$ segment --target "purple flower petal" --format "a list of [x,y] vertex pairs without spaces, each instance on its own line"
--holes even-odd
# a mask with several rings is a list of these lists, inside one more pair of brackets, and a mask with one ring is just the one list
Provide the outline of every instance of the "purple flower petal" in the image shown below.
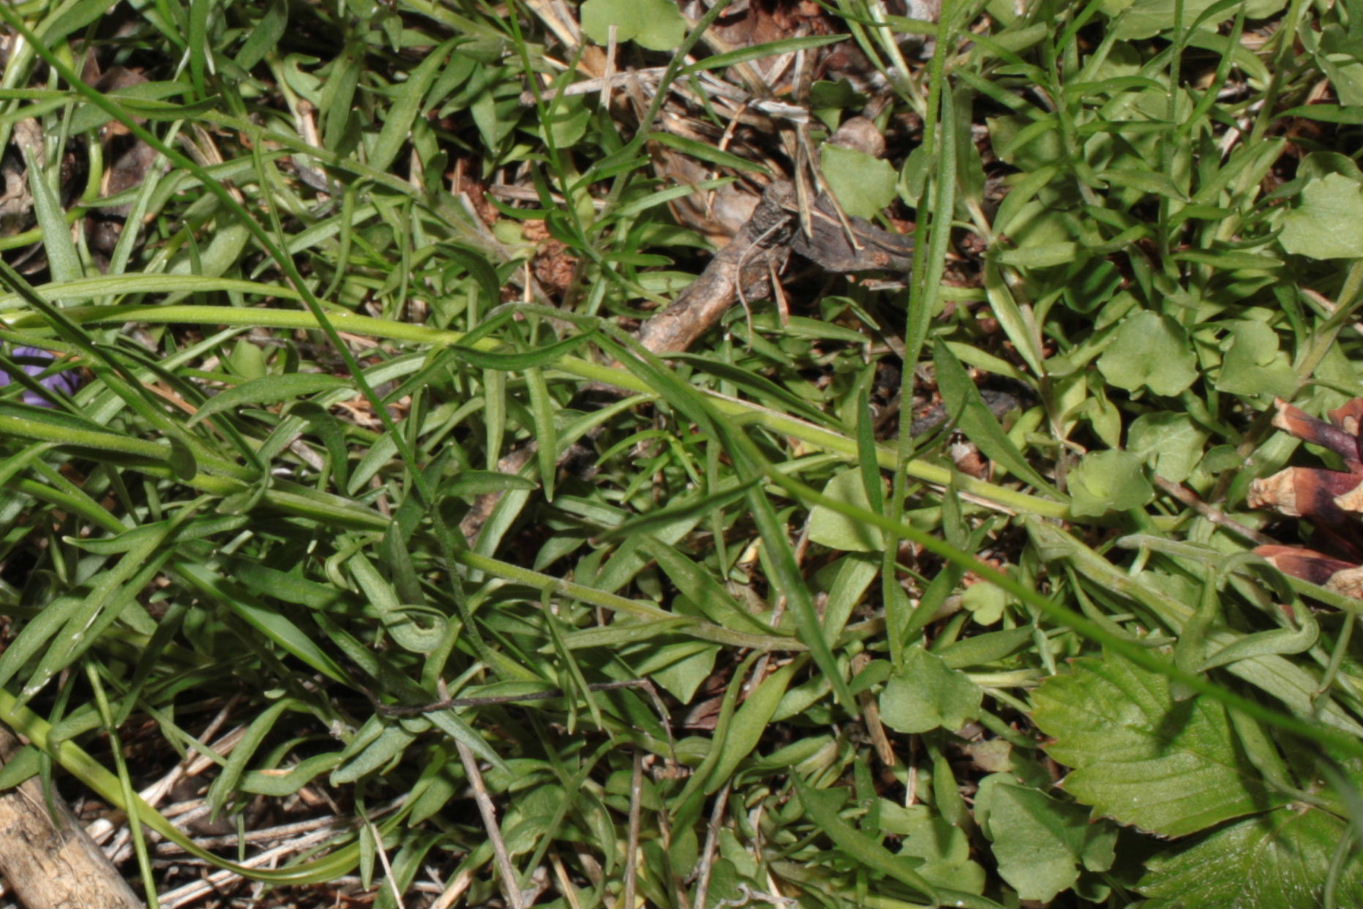
[[[26,374],[35,378],[41,376],[51,365],[56,358],[55,354],[49,351],[33,347],[19,347],[10,352],[10,357],[19,364]],[[59,371],[37,380],[42,386],[57,393],[72,394],[78,389],[81,383],[81,377],[78,368]],[[22,396],[23,402],[30,405],[49,407],[54,406],[52,402],[33,391],[26,389]],[[12,384],[13,378],[9,372],[0,368],[0,388]]]

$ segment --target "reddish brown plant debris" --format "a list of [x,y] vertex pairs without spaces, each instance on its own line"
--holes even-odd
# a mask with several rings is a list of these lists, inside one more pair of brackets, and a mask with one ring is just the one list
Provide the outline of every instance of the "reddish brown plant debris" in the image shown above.
[[1259,546],[1255,551],[1283,572],[1349,596],[1363,597],[1363,545],[1359,544],[1351,516],[1363,510],[1363,398],[1355,399],[1329,413],[1329,422],[1319,420],[1281,399],[1276,401],[1277,411],[1272,424],[1303,440],[1327,448],[1343,458],[1344,470],[1292,467],[1251,483],[1247,503],[1254,508],[1269,507],[1287,516],[1308,518],[1316,528],[1316,545],[1327,551],[1279,545]]

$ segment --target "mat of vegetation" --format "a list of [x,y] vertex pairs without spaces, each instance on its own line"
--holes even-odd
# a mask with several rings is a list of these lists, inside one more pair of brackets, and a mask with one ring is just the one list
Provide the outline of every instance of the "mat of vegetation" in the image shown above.
[[[0,252],[0,615],[0,719],[29,743],[0,769],[3,789],[35,776],[71,802],[151,905],[598,906],[1363,906],[1363,652],[1354,631],[1363,589],[1359,436],[1363,391],[1363,7],[1333,0],[977,0],[973,2],[565,0],[25,0],[0,5]],[[684,294],[714,311],[681,315],[695,339],[657,345],[649,319]]]

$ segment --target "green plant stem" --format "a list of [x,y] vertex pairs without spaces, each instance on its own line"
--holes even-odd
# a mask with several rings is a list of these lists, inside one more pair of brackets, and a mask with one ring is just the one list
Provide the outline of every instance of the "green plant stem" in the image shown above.
[[[134,323],[252,326],[304,330],[319,328],[311,313],[298,310],[181,305],[160,306],[74,307],[63,311],[76,324]],[[703,392],[711,404],[720,414],[788,436],[821,450],[854,460],[859,456],[856,439],[747,401],[712,392]],[[954,473],[949,469],[914,459],[903,463],[906,476],[942,487],[955,484],[955,489],[1015,512],[1060,519],[1070,516],[1066,504]],[[376,338],[440,347],[460,346],[465,333],[347,313],[335,313],[329,319],[338,330]],[[649,394],[654,390],[643,380],[625,370],[566,355],[554,367],[559,372],[637,393]],[[877,461],[884,470],[896,470],[900,458],[892,446],[880,445],[876,449]],[[496,350],[499,345],[494,339],[479,339],[472,346],[480,350]],[[36,316],[24,316],[13,321],[15,326],[27,325]]]

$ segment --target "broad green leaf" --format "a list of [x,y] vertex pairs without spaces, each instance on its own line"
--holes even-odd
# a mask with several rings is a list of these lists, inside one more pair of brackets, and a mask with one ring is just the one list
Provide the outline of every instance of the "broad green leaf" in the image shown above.
[[979,715],[983,694],[982,690],[963,673],[947,667],[942,658],[916,645],[905,653],[903,669],[890,678],[880,696],[879,706],[883,723],[896,731],[910,734],[927,732],[939,728],[954,732]]
[[[883,551],[883,538],[879,528],[865,525],[839,512],[817,504],[810,512],[809,540],[839,551],[878,552]],[[834,475],[823,488],[823,494],[844,503],[862,508],[870,508],[860,468],[849,468]]]
[[1307,256],[1314,259],[1354,258],[1363,257],[1363,185],[1340,174],[1329,174],[1307,184],[1303,191],[1301,205],[1284,215],[1280,241],[1286,252]]
[[673,50],[681,43],[686,33],[686,24],[676,5],[662,0],[587,0],[582,5],[580,11],[582,29],[592,41],[600,45],[607,45],[610,25],[616,26],[616,40],[620,42],[632,40],[647,49],[657,51]]
[[578,97],[559,98],[553,103],[547,105],[539,125],[540,134],[546,143],[558,148],[571,148],[583,138],[593,117],[593,108]]
[[881,832],[900,836],[899,855],[923,860],[916,870],[926,880],[934,885],[975,893],[982,892],[986,883],[985,869],[971,859],[970,839],[963,830],[952,825],[925,804],[906,806],[882,798],[878,804]]
[[[1141,905],[1155,909],[1180,909],[1192,906],[1234,906],[1249,909],[1324,905],[1324,885],[1337,859],[1340,845],[1353,834],[1347,821],[1314,807],[1288,806],[1248,817],[1223,827],[1192,843],[1184,841],[1147,861],[1145,874],[1136,886],[1147,898]],[[1363,866],[1356,841],[1338,868],[1341,874],[1335,886],[1333,906],[1363,906]]]
[[883,211],[896,197],[897,174],[891,165],[862,151],[826,143],[821,149],[821,170],[829,187],[847,214],[870,219]]
[[1351,12],[1348,28],[1337,22],[1330,22],[1321,30],[1319,45],[1315,50],[1315,59],[1328,76],[1342,105],[1357,110],[1363,105],[1363,48],[1359,47],[1357,21]]
[[[840,110],[864,107],[867,98],[856,90],[848,80],[840,79],[836,81],[814,81],[810,89],[810,106],[817,111]],[[836,122],[831,126],[836,127]]]
[[1196,24],[1202,29],[1213,29],[1220,22],[1235,15],[1235,9],[1223,8],[1219,14],[1214,14],[1199,22],[1201,14],[1216,4],[1218,0],[1133,0],[1108,0],[1102,4],[1104,11],[1114,18],[1112,32],[1115,37],[1125,40],[1148,38],[1172,32],[1176,22],[1175,15],[1177,6],[1182,6],[1182,26],[1187,30]]
[[1235,394],[1291,397],[1299,381],[1285,355],[1280,352],[1278,337],[1274,330],[1264,323],[1250,320],[1241,320],[1232,324],[1230,331],[1231,341],[1215,384],[1218,389]]
[[1045,747],[1053,759],[1074,769],[1065,779],[1063,789],[1099,814],[1162,836],[1182,836],[1284,803],[1286,798],[1266,788],[1257,770],[1245,759],[1231,727],[1225,706],[1205,696],[1175,702],[1166,676],[1142,669],[1117,656],[1077,660],[1068,672],[1050,678],[1032,694],[1033,720],[1052,741]]
[[1007,604],[1007,593],[992,584],[980,582],[972,585],[963,592],[961,601],[964,608],[971,612],[975,623],[986,626],[995,624],[1002,618]]
[[700,685],[711,675],[720,646],[702,641],[680,641],[658,647],[646,658],[634,666],[635,672],[641,677],[651,679],[675,697],[683,704],[689,704]]
[[235,411],[243,407],[267,405],[289,400],[299,397],[346,387],[351,384],[349,378],[317,373],[291,373],[286,375],[270,376],[248,381],[222,392],[209,400],[188,421],[189,426],[218,413]]
[[1129,390],[1135,390],[1143,386],[1160,395],[1175,396],[1186,390],[1198,377],[1196,355],[1183,329],[1170,318],[1148,311],[1139,311],[1122,322],[1113,342],[1098,359],[1098,369],[1110,385]]
[[1143,506],[1153,498],[1153,488],[1145,476],[1141,457],[1133,453],[1120,450],[1107,450],[1086,454],[1069,475],[1069,491],[1071,495],[1071,511],[1076,516],[1099,516],[1112,511],[1122,511]]
[[1061,892],[1075,885],[1082,869],[1098,872],[1109,870],[1114,860],[1117,831],[1111,824],[1090,821],[1087,811],[1080,806],[1053,798],[1038,790],[1018,784],[1009,774],[993,774],[981,781],[975,802],[976,816],[992,844],[992,852],[998,863],[999,872],[1021,899],[1048,904]]
[[1142,414],[1132,423],[1128,432],[1128,448],[1134,454],[1144,459],[1157,475],[1174,482],[1184,482],[1202,457],[1209,434],[1185,414],[1164,412]]

